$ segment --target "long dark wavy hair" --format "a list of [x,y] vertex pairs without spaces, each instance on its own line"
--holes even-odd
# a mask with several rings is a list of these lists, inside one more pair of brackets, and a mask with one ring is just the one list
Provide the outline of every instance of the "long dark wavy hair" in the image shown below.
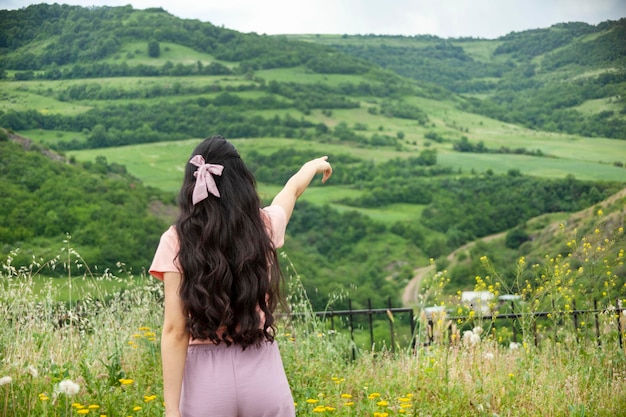
[[[220,194],[219,198],[212,195],[194,205],[191,199],[196,180],[194,174],[198,167],[188,162],[178,200],[180,213],[175,225],[180,243],[178,260],[183,271],[183,278],[179,292],[187,318],[187,327],[193,339],[209,339],[214,343],[237,344],[246,347],[274,340],[275,320],[273,313],[280,298],[279,289],[282,277],[278,263],[277,253],[267,232],[266,221],[262,216],[260,199],[256,190],[256,179],[243,162],[234,146],[221,136],[214,136],[205,140],[194,149],[192,156],[201,154],[206,163],[224,165],[221,176],[213,175]],[[265,323],[260,323],[259,308],[265,315]],[[220,335],[217,329],[226,330]]]

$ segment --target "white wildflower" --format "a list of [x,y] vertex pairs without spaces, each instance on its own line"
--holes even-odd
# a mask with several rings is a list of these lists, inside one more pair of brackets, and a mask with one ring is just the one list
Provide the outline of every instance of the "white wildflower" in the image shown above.
[[9,384],[12,382],[12,378],[9,376],[5,376],[1,378],[0,379],[0,386],[4,385]]
[[480,343],[481,341],[481,339],[479,335],[475,333],[472,333],[469,338],[469,344],[472,346],[474,346]]
[[473,330],[472,330],[474,334],[480,335],[484,332],[483,331],[482,327],[478,326],[476,328],[475,326]]
[[515,350],[519,349],[519,344],[515,342],[511,342],[509,346],[510,351],[511,350]]
[[76,383],[68,379],[65,379],[59,383],[57,387],[57,391],[66,395],[69,396],[73,395],[78,393],[80,389],[80,386]]
[[32,377],[37,378],[39,375],[38,371],[33,365],[29,365],[27,369],[27,371]]
[[469,344],[470,337],[474,334],[473,331],[469,330],[463,332],[463,337],[462,337],[464,345],[465,344]]

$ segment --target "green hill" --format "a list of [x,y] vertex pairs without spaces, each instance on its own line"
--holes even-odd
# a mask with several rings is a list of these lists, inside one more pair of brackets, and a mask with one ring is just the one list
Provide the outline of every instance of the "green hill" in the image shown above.
[[[435,257],[439,265],[454,248],[492,234],[516,230],[539,215],[584,210],[622,189],[626,180],[626,142],[624,138],[624,51],[615,45],[625,20],[597,25],[571,24],[508,35],[497,40],[372,36],[270,36],[239,33],[204,22],[179,19],[159,9],[135,10],[130,7],[86,7],[41,4],[14,11],[0,10],[0,125],[69,161],[47,167],[46,204],[41,206],[22,178],[30,178],[28,159],[13,145],[3,153],[3,221],[0,237],[3,256],[16,247],[29,248],[19,260],[28,263],[34,251],[53,252],[68,232],[87,262],[106,270],[123,261],[137,271],[145,268],[159,231],[172,219],[174,195],[181,181],[180,167],[198,139],[218,133],[232,139],[258,178],[262,196],[268,201],[293,171],[307,159],[328,153],[336,169],[328,185],[307,190],[290,226],[287,253],[299,273],[316,308],[323,308],[335,293],[354,299],[354,306],[385,304],[389,297],[396,305],[415,268]],[[138,196],[105,196],[107,217],[98,214],[98,198],[64,177],[79,178],[84,170],[95,189],[110,190],[113,179],[126,182],[118,189],[132,188]],[[456,288],[472,287],[476,264],[454,271]],[[593,60],[580,62],[589,47],[594,48]],[[94,238],[102,226],[108,233]],[[137,226],[147,234],[133,234]]]
[[[601,136],[626,139],[626,102],[623,94],[626,89],[626,17],[616,21],[607,21],[594,26],[583,23],[561,23],[548,28],[514,33],[492,40],[467,38],[457,39],[443,39],[432,36],[401,37],[368,35],[364,36],[292,36],[289,38],[333,47],[339,51],[377,64],[409,78],[442,86],[465,97],[460,107],[466,110],[535,129],[591,136]],[[582,106],[593,101],[595,105]]]
[[[42,273],[48,275],[66,274],[69,267],[80,273],[87,267],[115,270],[119,269],[119,263],[125,264],[127,269],[141,273],[152,259],[154,249],[167,222],[165,218],[157,215],[162,201],[168,196],[155,188],[146,187],[134,177],[128,175],[124,167],[114,163],[108,164],[102,159],[80,165],[70,164],[61,156],[33,143],[28,139],[1,131],[4,140],[0,140],[0,169],[2,196],[0,200],[0,243],[4,257],[15,250],[20,250],[10,256],[15,267],[28,266],[36,270],[41,263]],[[76,265],[67,265],[67,258],[57,257],[61,252],[57,249],[64,248],[66,257],[70,247],[82,256],[82,269]]]

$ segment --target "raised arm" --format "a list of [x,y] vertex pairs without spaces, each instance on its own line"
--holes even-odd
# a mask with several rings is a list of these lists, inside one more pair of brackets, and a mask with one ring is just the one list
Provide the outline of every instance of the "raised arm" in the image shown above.
[[327,161],[328,157],[324,156],[305,163],[296,174],[289,179],[283,188],[272,201],[272,205],[278,205],[282,207],[286,214],[286,220],[289,221],[297,199],[302,195],[316,174],[323,173],[322,182],[325,183],[332,174],[332,167]]

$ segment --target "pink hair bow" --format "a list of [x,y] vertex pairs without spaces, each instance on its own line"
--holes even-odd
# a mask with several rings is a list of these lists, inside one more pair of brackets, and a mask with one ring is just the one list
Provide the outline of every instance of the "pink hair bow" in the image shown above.
[[215,175],[221,176],[224,167],[222,165],[214,164],[207,164],[201,155],[196,155],[188,162],[198,167],[194,175],[196,177],[196,181],[192,197],[192,201],[194,205],[207,198],[209,193],[210,193],[217,197],[221,197],[212,174]]

